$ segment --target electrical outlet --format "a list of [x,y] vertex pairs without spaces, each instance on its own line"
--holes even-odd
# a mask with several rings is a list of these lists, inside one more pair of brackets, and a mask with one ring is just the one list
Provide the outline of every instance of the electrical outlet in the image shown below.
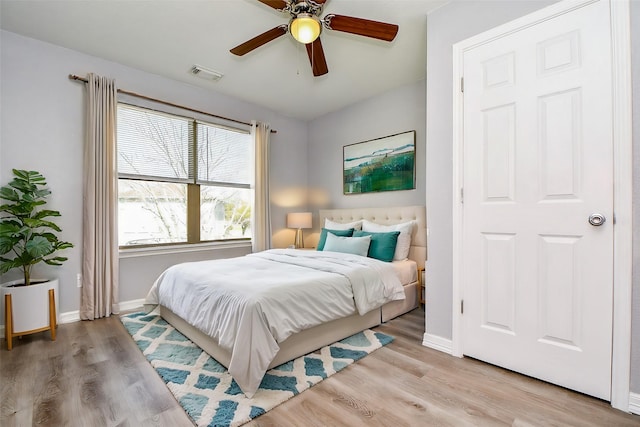
[[82,275],[83,274],[79,273],[77,275],[77,287],[80,288],[82,287]]

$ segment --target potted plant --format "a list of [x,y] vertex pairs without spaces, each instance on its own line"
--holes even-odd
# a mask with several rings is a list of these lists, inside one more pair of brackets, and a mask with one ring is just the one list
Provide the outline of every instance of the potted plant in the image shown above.
[[42,262],[59,267],[68,258],[55,255],[57,251],[73,247],[71,243],[60,240],[55,233],[61,231],[60,227],[51,221],[51,217],[60,217],[60,212],[43,208],[51,191],[47,188],[45,177],[38,172],[13,169],[14,178],[5,186],[0,187],[0,199],[4,200],[0,206],[0,275],[14,269],[21,269],[24,278],[1,284],[0,288],[5,305],[5,333],[9,350],[12,337],[49,329],[54,340],[57,321],[57,306],[58,280],[32,279],[32,267]]

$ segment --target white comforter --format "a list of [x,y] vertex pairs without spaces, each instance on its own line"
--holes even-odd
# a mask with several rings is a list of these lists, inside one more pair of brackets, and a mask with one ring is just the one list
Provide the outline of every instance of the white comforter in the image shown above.
[[247,397],[253,397],[269,365],[279,350],[278,344],[294,333],[339,318],[358,313],[362,315],[390,301],[404,299],[403,288],[391,265],[374,259],[342,253],[275,249],[236,258],[178,264],[167,269],[155,282],[147,297],[146,304],[161,304],[216,340],[220,346],[232,354],[228,370]]

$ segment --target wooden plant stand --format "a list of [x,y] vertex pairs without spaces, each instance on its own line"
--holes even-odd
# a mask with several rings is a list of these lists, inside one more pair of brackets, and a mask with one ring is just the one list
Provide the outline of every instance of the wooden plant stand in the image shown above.
[[57,328],[56,319],[55,294],[54,289],[48,289],[49,305],[49,325],[45,327],[26,331],[22,331],[14,332],[13,327],[12,294],[5,294],[5,335],[7,342],[7,349],[12,351],[12,339],[15,337],[19,337],[26,335],[40,332],[50,330],[51,336],[51,340],[55,342],[56,336],[56,326]]

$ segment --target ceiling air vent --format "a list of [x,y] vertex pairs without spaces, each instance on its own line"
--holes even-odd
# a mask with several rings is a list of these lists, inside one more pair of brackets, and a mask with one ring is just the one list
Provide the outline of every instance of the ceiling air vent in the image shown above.
[[190,70],[190,73],[196,76],[207,80],[216,81],[220,80],[223,76],[223,74],[214,70],[208,69],[198,65],[194,65]]

